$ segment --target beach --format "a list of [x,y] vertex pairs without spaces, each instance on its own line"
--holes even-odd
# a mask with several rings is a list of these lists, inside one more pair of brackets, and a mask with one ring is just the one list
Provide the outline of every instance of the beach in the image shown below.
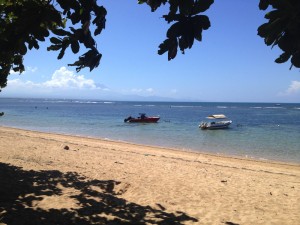
[[147,224],[238,224],[242,225],[251,224],[300,224],[300,165],[289,163],[270,161],[262,161],[244,158],[232,157],[142,145],[117,141],[32,131],[5,127],[0,127],[0,224]]

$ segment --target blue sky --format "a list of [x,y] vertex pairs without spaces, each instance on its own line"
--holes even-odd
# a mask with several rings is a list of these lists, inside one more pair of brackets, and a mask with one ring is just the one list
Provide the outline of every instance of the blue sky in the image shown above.
[[167,12],[167,6],[161,8],[156,12],[152,13],[147,5],[138,5],[136,1],[128,1],[118,0],[114,1],[104,0],[99,2],[108,10],[106,29],[96,38],[98,49],[103,55],[100,66],[91,72],[86,68],[77,73],[73,67],[68,67],[67,64],[75,61],[78,56],[74,56],[69,49],[62,60],[56,60],[57,52],[47,52],[46,49],[49,43],[41,44],[40,50],[30,51],[25,57],[26,72],[21,75],[13,74],[9,76],[8,87],[2,90],[1,97],[22,97],[71,98],[76,99],[80,98],[106,100],[155,100],[232,102],[300,102],[300,71],[296,67],[289,71],[290,63],[278,64],[274,62],[281,52],[278,48],[271,48],[265,45],[263,39],[257,35],[257,28],[266,21],[264,17],[265,12],[258,9],[258,1],[246,1],[238,0],[216,1],[205,14],[209,16],[211,23],[211,27],[203,33],[203,41],[194,43],[193,48],[186,51],[185,56],[178,52],[177,57],[169,62],[166,54],[161,56],[157,54],[158,46],[164,39],[169,25],[160,17]]

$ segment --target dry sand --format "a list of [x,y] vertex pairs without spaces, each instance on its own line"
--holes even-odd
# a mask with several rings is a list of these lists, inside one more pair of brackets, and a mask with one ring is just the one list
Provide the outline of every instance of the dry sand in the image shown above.
[[3,127],[0,128],[0,224],[83,224],[218,224],[239,225],[254,224],[288,224],[295,225],[300,224],[300,165],[275,162],[258,161],[197,153],[104,140],[64,135],[43,133]]

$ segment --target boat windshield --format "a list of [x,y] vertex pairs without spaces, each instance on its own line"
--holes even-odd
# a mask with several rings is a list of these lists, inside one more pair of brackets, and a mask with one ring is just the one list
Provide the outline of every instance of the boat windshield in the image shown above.
[[228,118],[223,114],[213,114],[215,115],[210,115],[206,118],[211,119],[223,119]]

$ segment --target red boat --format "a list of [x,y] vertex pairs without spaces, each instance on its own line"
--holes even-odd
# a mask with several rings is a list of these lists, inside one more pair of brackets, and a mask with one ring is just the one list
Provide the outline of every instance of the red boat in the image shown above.
[[155,116],[147,117],[145,113],[140,113],[140,116],[136,118],[129,116],[129,117],[124,119],[124,122],[135,123],[155,123],[161,118],[157,116]]

